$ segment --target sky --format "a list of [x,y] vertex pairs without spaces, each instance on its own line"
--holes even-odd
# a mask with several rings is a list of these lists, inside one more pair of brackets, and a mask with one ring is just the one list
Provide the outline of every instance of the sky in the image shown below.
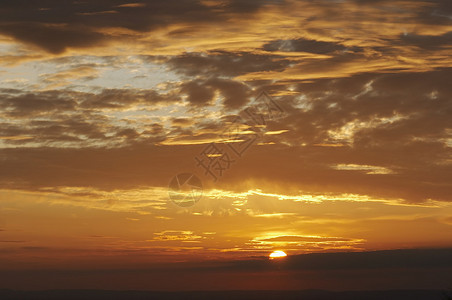
[[[3,0],[0,5],[0,264],[1,288],[37,289],[44,288],[216,289],[377,288],[444,288],[452,267],[450,251],[435,253],[452,247],[452,55],[452,3],[447,0],[312,0],[164,0],[131,1]],[[326,268],[315,255],[343,262],[341,254],[378,256],[383,266],[347,264]],[[289,254],[284,265],[268,261],[268,255],[278,249]],[[399,251],[413,251],[413,265],[398,265]],[[444,265],[433,259],[444,256]],[[438,280],[426,280],[433,272]],[[311,260],[308,266],[298,260]]]

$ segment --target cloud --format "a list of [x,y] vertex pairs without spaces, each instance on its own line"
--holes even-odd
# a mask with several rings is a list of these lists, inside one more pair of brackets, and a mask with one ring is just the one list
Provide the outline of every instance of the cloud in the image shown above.
[[[0,106],[3,115],[9,119],[2,122],[3,130],[2,134],[4,143],[41,145],[50,143],[55,144],[70,142],[81,145],[85,141],[92,144],[97,143],[104,144],[114,142],[112,136],[116,136],[118,141],[127,138],[132,140],[154,138],[161,141],[165,133],[162,125],[149,120],[147,126],[140,125],[138,130],[131,119],[105,115],[106,111],[111,114],[129,109],[140,111],[148,109],[157,104],[161,103],[165,106],[174,103],[180,99],[178,94],[174,91],[169,93],[161,93],[157,90],[123,89],[103,89],[98,93],[79,92],[63,90],[53,90],[37,92],[25,92],[18,90],[4,90],[0,91],[2,98]],[[137,133],[131,135],[132,131]]]
[[199,1],[189,0],[152,1],[148,0],[137,3],[131,3],[124,1],[112,3],[102,1],[63,3],[53,0],[45,3],[29,2],[25,6],[9,1],[2,5],[4,16],[0,24],[0,33],[12,37],[21,42],[37,46],[53,54],[60,54],[69,48],[84,48],[102,44],[118,37],[104,32],[112,28],[123,28],[129,30],[129,34],[153,31],[163,27],[179,24],[196,24],[224,22],[229,14],[249,14],[255,12],[267,3],[276,3],[280,1],[249,1],[245,3],[234,1],[212,6],[204,5]]
[[267,51],[272,51],[295,52],[308,52],[318,54],[330,54],[336,52],[343,51],[360,51],[360,47],[353,47],[350,49],[343,45],[339,43],[321,41],[305,39],[300,38],[295,40],[279,40],[273,41],[263,45],[263,49]]
[[429,4],[423,9],[418,12],[416,19],[423,23],[437,25],[451,25],[452,6],[450,1],[444,0],[429,0],[425,2]]
[[251,95],[250,91],[250,87],[241,82],[228,79],[211,78],[206,80],[196,80],[184,82],[181,87],[181,92],[188,95],[188,100],[193,106],[212,105],[216,95],[215,92],[219,92],[219,96],[223,98],[223,106],[230,109],[233,108],[238,108],[244,105],[248,100]]
[[401,35],[400,39],[403,44],[408,45],[412,45],[425,50],[437,50],[446,49],[452,46],[452,32],[448,32],[441,35],[421,35],[410,33]]
[[50,24],[45,24],[33,22],[23,22],[19,23],[6,23],[0,24],[0,33],[11,36],[20,41],[40,47],[49,52],[55,54],[63,53],[68,47],[83,48],[87,48],[106,41],[107,39],[106,35],[91,31],[85,27],[81,26],[59,26],[53,26]]
[[[268,122],[266,130],[285,133],[263,135],[259,145],[252,146],[244,159],[237,160],[219,185],[226,190],[237,183],[237,190],[250,188],[241,185],[248,180],[274,181],[278,185],[296,185],[311,192],[323,190],[325,179],[331,192],[369,195],[386,198],[404,199],[409,202],[436,200],[450,201],[448,177],[451,170],[447,160],[450,154],[451,124],[449,114],[450,98],[449,79],[451,70],[445,67],[436,71],[411,73],[366,73],[343,78],[313,80],[280,84],[264,84],[259,87],[274,93],[290,89],[294,94],[280,96],[278,100],[284,105],[285,117]],[[251,86],[236,80],[213,77],[185,81],[179,85],[170,86],[167,90],[103,89],[96,93],[61,91],[24,93],[19,90],[3,90],[2,107],[4,115],[13,118],[14,122],[4,122],[1,142],[7,145],[32,145],[46,157],[41,169],[52,163],[51,155],[58,155],[68,150],[44,148],[49,145],[95,147],[100,151],[86,156],[89,162],[104,156],[116,161],[121,153],[136,153],[132,164],[141,172],[145,172],[138,160],[146,160],[144,153],[160,155],[154,145],[171,145],[159,149],[171,149],[182,156],[167,155],[168,162],[155,163],[154,173],[164,172],[169,179],[181,164],[191,168],[195,166],[194,157],[210,142],[218,141],[227,119],[232,116],[209,112],[197,103],[210,103],[212,109],[244,107],[253,94]],[[42,178],[34,178],[24,173],[32,167],[17,167],[17,161],[30,159],[23,150],[4,150],[5,155],[12,157],[3,169],[16,169],[15,173],[30,182],[36,181],[43,185]],[[60,179],[58,184],[83,186],[91,183],[97,186],[97,180],[87,181],[77,177],[77,172],[69,176],[75,183]],[[143,177],[150,183],[165,185],[161,180],[153,181],[153,173]],[[173,117],[167,113],[168,106],[181,113]],[[84,149],[74,150],[74,157],[86,155]],[[135,186],[143,182],[134,178],[125,182]],[[187,94],[187,106],[183,106],[181,89]],[[223,99],[223,106],[215,106],[212,99]],[[87,170],[98,168],[94,163],[86,166]],[[338,145],[342,147],[320,147],[317,145]],[[121,117],[125,110],[129,112],[128,118]],[[70,164],[70,158],[65,156],[64,160]],[[198,146],[180,147],[181,144]],[[112,173],[122,172],[119,168]]]
[[194,232],[190,231],[175,231],[167,230],[162,232],[154,233],[155,237],[150,241],[176,241],[195,242],[199,242],[199,240],[203,238],[203,237],[199,235],[195,235]]
[[133,8],[146,7],[146,3],[125,3],[127,4],[123,4],[116,6],[119,7],[131,7]]
[[213,101],[214,95],[214,91],[210,86],[202,84],[197,82],[192,81],[190,82],[184,83],[181,88],[181,92],[187,94],[188,96],[188,100],[191,104],[196,105],[206,105]]
[[335,169],[340,170],[365,171],[367,175],[368,174],[389,174],[393,173],[393,171],[389,169],[384,167],[374,166],[365,165],[349,164],[339,164],[332,167]]
[[44,74],[40,75],[43,82],[47,84],[46,89],[52,89],[70,84],[72,80],[77,80],[77,79],[86,81],[94,79],[99,77],[99,71],[95,68],[91,66],[81,66],[51,74]]
[[225,107],[230,108],[238,108],[243,106],[247,103],[250,96],[251,95],[250,88],[246,85],[238,81],[229,80],[223,79],[211,79],[206,82],[213,87],[219,90],[221,94],[224,98],[223,103]]
[[304,236],[296,236],[293,235],[289,236],[280,236],[262,239],[259,239],[259,241],[268,242],[321,242],[329,242],[333,241],[334,242],[336,241],[341,242],[346,241],[350,241],[350,239],[339,238],[335,237],[326,237]]
[[73,98],[69,97],[60,98],[60,92],[52,91],[37,94],[31,93],[24,93],[16,90],[11,93],[7,93],[10,91],[4,91],[2,100],[0,104],[3,112],[13,117],[17,117],[21,118],[33,116],[45,113],[61,111],[71,111],[75,110],[76,102]]
[[281,71],[291,63],[290,59],[277,55],[259,54],[248,52],[238,52],[212,51],[207,53],[186,53],[166,58],[164,61],[170,68],[185,75],[191,76],[200,75],[208,77],[215,77],[226,76],[231,77],[252,72],[279,70]]
[[343,238],[339,237],[317,236],[284,235],[279,236],[259,237],[254,239],[248,244],[252,247],[256,247],[258,249],[266,249],[270,250],[279,248],[286,249],[299,249],[308,252],[313,251],[318,252],[341,251],[339,250],[357,251],[361,250],[365,240],[361,239]]

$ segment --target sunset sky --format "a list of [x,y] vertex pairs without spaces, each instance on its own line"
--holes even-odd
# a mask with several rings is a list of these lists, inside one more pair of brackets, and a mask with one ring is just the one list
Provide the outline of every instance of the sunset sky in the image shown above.
[[[0,288],[157,288],[203,289],[189,274],[214,282],[208,288],[342,288],[335,279],[350,280],[365,273],[346,275],[313,268],[308,275],[304,264],[293,263],[303,269],[254,265],[263,262],[274,249],[288,253],[287,263],[308,253],[365,252],[380,250],[452,248],[452,2],[448,0],[318,0],[166,0],[124,1],[2,0],[0,4],[0,252]],[[170,180],[183,173],[195,175],[202,184],[202,195],[194,205],[178,205],[170,199]],[[230,151],[228,167],[214,178],[196,161],[201,157],[225,163],[223,154],[203,155],[210,146]],[[389,288],[409,287],[409,280],[395,271],[388,277],[374,268],[369,278],[377,278]],[[265,111],[271,103],[278,114],[265,115],[265,124],[251,124],[246,118],[248,109]],[[240,157],[230,149],[242,146]],[[344,283],[345,288],[353,288],[352,280]],[[243,148],[247,138],[254,142]],[[410,274],[428,274],[419,270]]]

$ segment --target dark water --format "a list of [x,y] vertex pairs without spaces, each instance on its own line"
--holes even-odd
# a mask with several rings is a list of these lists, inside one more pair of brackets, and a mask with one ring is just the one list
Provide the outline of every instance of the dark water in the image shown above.
[[66,300],[77,299],[167,299],[171,300],[176,299],[192,300],[216,299],[220,300],[225,299],[253,300],[280,299],[321,300],[327,299],[342,300],[348,299],[383,300],[389,300],[393,299],[398,300],[447,300],[452,299],[447,292],[434,290],[405,290],[383,291],[357,291],[335,292],[315,290],[299,291],[220,291],[198,292],[162,292],[140,291],[114,291],[92,290],[62,290],[40,291],[22,291],[0,290],[0,299],[62,299]]

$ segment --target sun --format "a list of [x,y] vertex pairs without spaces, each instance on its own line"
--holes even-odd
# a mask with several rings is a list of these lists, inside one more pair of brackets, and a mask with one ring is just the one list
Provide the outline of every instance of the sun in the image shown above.
[[269,256],[269,259],[274,259],[287,257],[287,254],[283,251],[279,250],[275,250],[277,251],[273,251]]

